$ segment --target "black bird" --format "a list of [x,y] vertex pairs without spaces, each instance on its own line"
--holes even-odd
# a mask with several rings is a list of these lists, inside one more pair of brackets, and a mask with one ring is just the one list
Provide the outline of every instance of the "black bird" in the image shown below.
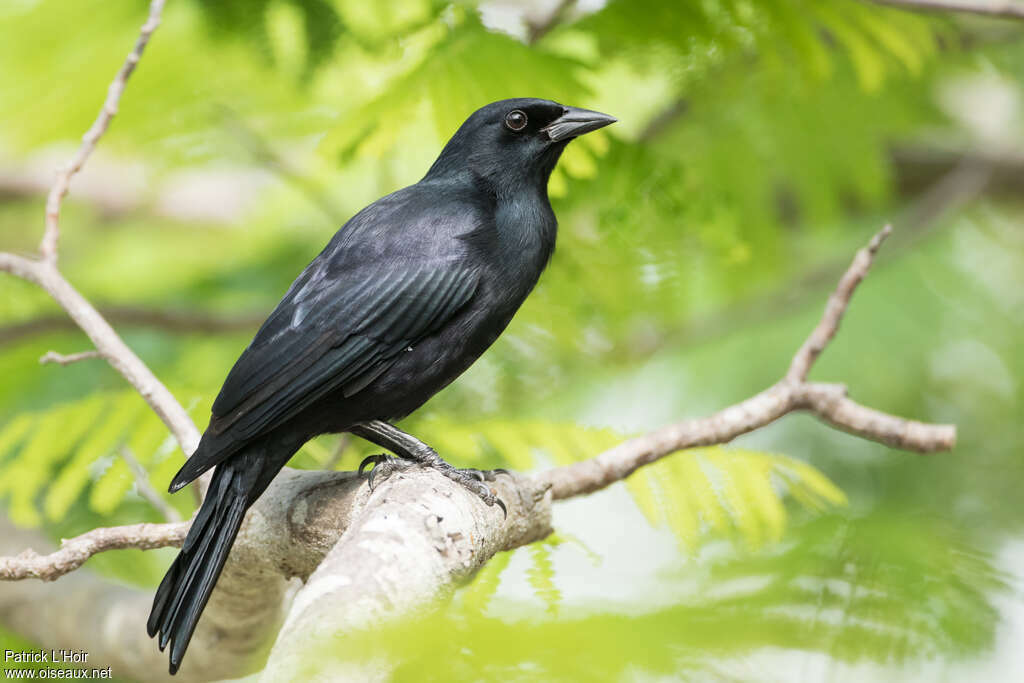
[[[212,417],[198,447],[169,485],[173,493],[216,466],[206,497],[175,560],[157,590],[147,626],[150,637],[158,634],[161,651],[170,643],[170,674],[175,673],[234,541],[245,513],[294,453],[308,440],[322,433],[352,432],[411,460],[430,465],[476,492],[488,505],[500,504],[477,470],[456,470],[427,446],[387,423],[410,414],[466,370],[499,336],[537,282],[554,249],[557,223],[547,195],[548,178],[565,146],[574,138],[617,121],[611,116],[536,98],[495,101],[472,114],[452,137],[422,180],[376,201],[349,220],[298,277],[231,370],[212,408]],[[396,460],[374,455],[372,476],[393,470]]]

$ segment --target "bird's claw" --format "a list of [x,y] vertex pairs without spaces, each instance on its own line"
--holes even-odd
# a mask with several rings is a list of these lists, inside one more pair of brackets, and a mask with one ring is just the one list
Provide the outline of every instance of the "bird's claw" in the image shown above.
[[[465,469],[458,469],[441,460],[440,463],[422,463],[427,466],[432,467],[477,495],[488,506],[498,505],[506,519],[508,511],[504,502],[496,496],[492,489],[484,484],[485,481],[494,481],[499,473],[509,475],[506,469],[482,470],[469,468]],[[372,464],[373,468],[368,475],[367,481],[370,491],[396,471],[416,463],[384,454],[374,454],[363,459],[358,468],[358,474],[362,475],[367,467]]]
[[497,505],[503,512],[504,516],[507,520],[507,506],[494,492],[491,488],[485,485],[484,481],[493,481],[497,471],[483,471],[475,469],[459,469],[452,467],[440,469],[444,475],[462,485],[478,496],[483,502],[489,506]]
[[366,467],[371,464],[377,465],[384,461],[388,457],[382,453],[368,456],[362,460],[358,468],[358,473],[361,477]]
[[385,480],[397,470],[412,465],[407,461],[384,454],[374,454],[366,457],[360,464],[358,470],[358,474],[362,475],[366,467],[371,464],[375,465],[369,473],[367,479],[368,487],[372,493],[377,484]]
[[502,468],[498,468],[490,470],[482,470],[470,468],[456,470],[465,473],[482,482],[485,481],[495,481],[498,474],[501,474],[511,476],[508,470]]

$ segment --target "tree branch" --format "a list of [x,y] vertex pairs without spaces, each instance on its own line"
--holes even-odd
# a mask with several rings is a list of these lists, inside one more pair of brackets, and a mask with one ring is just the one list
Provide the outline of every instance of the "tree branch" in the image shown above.
[[870,0],[877,4],[911,10],[942,11],[948,11],[1014,19],[1024,19],[1024,4],[1010,0],[983,0],[979,1],[963,0]]
[[[349,525],[296,595],[260,680],[286,680],[295,676],[311,649],[340,633],[362,628],[421,609],[446,596],[496,554],[546,537],[551,531],[551,499],[547,486],[522,475],[500,476],[493,486],[509,508],[507,518],[495,507],[486,507],[476,495],[433,470],[410,468],[392,475],[371,494],[365,486],[358,489],[362,504],[353,505]],[[378,680],[381,676],[362,671],[335,672],[340,680]]]
[[102,358],[102,354],[98,351],[94,350],[89,350],[67,355],[64,355],[51,350],[49,351],[40,358],[40,364],[56,363],[64,366],[84,360]]
[[854,291],[867,274],[882,243],[892,232],[891,226],[887,225],[872,238],[867,246],[857,252],[852,263],[842,276],[836,289],[828,299],[824,313],[818,324],[796,354],[785,377],[788,382],[797,383],[805,381],[813,364],[837,332],[842,318],[849,305]]
[[[283,471],[249,512],[194,638],[181,677],[193,679],[234,674],[247,669],[276,630],[288,602],[287,579],[305,580],[267,663],[267,676],[291,672],[314,637],[368,624],[426,604],[448,591],[499,552],[542,538],[550,532],[550,501],[595,491],[672,452],[692,446],[723,443],[796,410],[806,410],[840,429],[901,448],[927,452],[953,447],[955,428],[905,420],[853,403],[841,386],[805,382],[811,366],[835,333],[855,287],[865,275],[887,228],[859,253],[828,304],[823,319],[798,352],[786,377],[768,390],[708,418],[683,422],[626,442],[587,461],[526,477],[514,474],[493,483],[508,507],[507,519],[437,471],[412,469],[397,473],[371,493],[353,473]],[[0,252],[0,269],[43,287],[91,339],[97,352],[136,389],[169,428],[186,454],[193,452],[200,434],[182,407],[90,303],[70,285],[57,268],[60,206],[72,180],[109,126],[127,82],[159,20],[164,0],[152,0],[149,16],[134,47],[109,89],[104,106],[73,160],[60,171],[47,200],[46,225],[38,260]],[[15,557],[0,558],[0,579],[11,581],[29,578],[53,580],[78,568],[95,553],[122,548],[150,549],[181,544],[188,522],[95,529],[63,543],[59,549],[45,556],[28,550]],[[63,636],[92,651],[88,641],[112,632],[142,639],[146,600],[136,592],[89,603],[82,622]],[[150,668],[156,648],[109,648],[109,657],[138,676]],[[24,592],[0,591],[0,608],[16,599]],[[25,621],[33,637],[46,637],[30,625],[38,620]]]
[[527,31],[526,42],[529,45],[533,45],[546,35],[564,20],[571,7],[575,4],[575,0],[559,0],[558,4],[542,19],[527,19],[526,24]]
[[125,446],[120,449],[120,455],[132,471],[138,493],[158,511],[168,523],[176,523],[182,521],[180,513],[154,489],[149,480],[149,476],[145,468],[135,457],[129,447]]
[[74,157],[66,164],[58,170],[57,176],[48,196],[46,206],[45,230],[40,246],[40,255],[44,262],[56,264],[59,233],[59,218],[62,201],[68,193],[73,176],[80,171],[118,111],[119,103],[129,78],[135,69],[152,34],[159,25],[165,0],[152,0],[147,20],[140,29],[140,34],[133,49],[128,56],[109,87],[105,101],[95,121],[82,138],[82,143]]
[[159,24],[165,0],[152,0],[147,20],[143,25],[135,45],[109,87],[105,102],[94,123],[83,137],[82,144],[74,158],[59,171],[46,203],[46,223],[38,260],[7,253],[0,253],[0,269],[38,285],[46,291],[91,339],[97,352],[136,389],[168,427],[186,455],[190,455],[198,444],[200,434],[186,412],[167,389],[123,341],[110,325],[82,295],[63,277],[57,267],[57,248],[59,236],[59,217],[62,200],[68,191],[72,177],[81,169],[116,113],[128,79],[134,70],[153,32]]
[[[270,309],[239,314],[227,314],[199,311],[149,309],[133,306],[108,306],[98,305],[97,310],[111,325],[147,327],[171,333],[225,333],[255,331],[266,318]],[[66,315],[55,314],[42,316],[0,327],[0,346],[15,343],[24,338],[52,332],[60,332],[79,329]]]
[[[516,477],[517,484],[508,489],[506,500],[526,500],[550,489],[552,499],[563,499],[596,491],[626,477],[640,467],[682,449],[726,443],[743,434],[766,425],[793,411],[803,410],[844,431],[900,449],[929,453],[953,448],[957,435],[953,425],[934,425],[898,418],[861,405],[848,398],[843,385],[808,382],[804,381],[814,361],[835,334],[856,287],[866,275],[877,250],[891,230],[888,225],[858,252],[827,304],[821,320],[798,351],[785,377],[767,390],[705,418],[687,420],[629,440],[590,459],[540,473],[532,480]],[[0,560],[0,579],[17,579],[29,577],[55,578],[79,566],[90,555],[104,550],[128,547],[156,548],[181,542],[169,529],[178,525],[139,525],[109,529],[97,529],[66,543],[81,560],[72,566],[63,560],[63,548],[49,560],[34,555]],[[278,479],[264,495],[269,499],[292,501],[283,504],[286,509],[295,504],[292,494],[282,494],[278,487],[302,489],[308,480],[333,474],[287,470]],[[310,529],[307,533],[325,533],[323,529]],[[337,539],[335,528],[328,534]],[[339,505],[353,505],[350,500]]]
[[63,541],[59,549],[46,555],[41,555],[28,548],[15,557],[0,557],[0,580],[13,581],[31,578],[52,581],[79,568],[92,556],[104,551],[131,548],[144,550],[172,546],[180,546],[190,525],[186,522],[165,524],[139,524],[116,527],[98,528],[69,540]]
[[0,269],[39,285],[60,305],[92,341],[96,351],[133,386],[168,427],[186,454],[191,454],[199,442],[200,434],[185,410],[152,372],[124,342],[112,327],[80,293],[64,278],[53,261],[29,259],[11,254],[0,253]]
[[539,475],[539,480],[551,485],[553,498],[559,500],[596,491],[624,478],[640,467],[682,449],[726,443],[741,435],[768,424],[793,411],[806,410],[830,424],[850,433],[898,448],[926,453],[951,449],[955,443],[955,428],[951,425],[928,425],[888,415],[860,405],[847,398],[843,386],[805,382],[813,364],[837,331],[855,289],[866,275],[881,244],[892,231],[888,225],[873,237],[868,246],[858,252],[828,302],[821,320],[797,352],[785,377],[768,389],[744,401],[705,418],[684,421],[628,441],[589,460],[553,469]]

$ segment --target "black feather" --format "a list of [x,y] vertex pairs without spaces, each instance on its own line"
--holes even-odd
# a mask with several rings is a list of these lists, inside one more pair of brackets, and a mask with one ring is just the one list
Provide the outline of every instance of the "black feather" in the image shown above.
[[[556,223],[547,195],[547,178],[570,138],[614,121],[609,117],[544,100],[518,99],[493,103],[477,111],[459,128],[422,181],[376,201],[348,221],[295,281],[233,367],[213,405],[211,420],[197,449],[173,479],[169,490],[178,490],[211,468],[215,469],[210,489],[178,556],[157,590],[147,628],[162,649],[170,643],[171,673],[176,672],[247,510],[299,446],[319,433],[345,431],[369,420],[393,420],[409,414],[468,368],[498,337],[536,283],[554,250]],[[510,111],[523,112],[529,124],[514,130],[504,123]]]
[[150,636],[159,636],[158,645],[162,651],[170,642],[170,674],[176,673],[202,611],[208,600],[241,525],[246,510],[252,502],[259,468],[253,466],[252,458],[235,458],[216,470],[207,496],[186,538],[181,551],[157,590],[146,628]]

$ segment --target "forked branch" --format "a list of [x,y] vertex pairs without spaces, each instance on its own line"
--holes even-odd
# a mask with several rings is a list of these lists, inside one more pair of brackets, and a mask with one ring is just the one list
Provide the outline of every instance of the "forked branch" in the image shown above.
[[[835,335],[858,284],[865,278],[883,241],[892,231],[886,225],[855,257],[828,301],[821,319],[795,355],[788,371],[781,380],[761,393],[707,417],[682,421],[630,440],[587,460],[541,472],[526,486],[527,478],[516,479],[525,487],[514,496],[534,496],[537,490],[550,489],[552,499],[559,500],[593,492],[625,478],[640,467],[683,449],[727,443],[739,436],[764,426],[793,411],[807,411],[829,424],[846,432],[904,450],[928,453],[952,449],[957,439],[954,425],[928,424],[891,415],[859,404],[849,398],[843,385],[806,381],[815,361]],[[137,526],[93,530],[71,541],[77,555],[125,547],[157,547],[177,544],[180,524],[145,525],[145,534]],[[53,555],[50,567],[44,557],[0,559],[0,579],[19,579],[31,576],[52,579],[81,565],[66,562],[64,548]]]
[[148,15],[134,46],[108,88],[107,96],[95,121],[82,138],[82,142],[73,158],[59,169],[46,203],[45,228],[37,259],[0,252],[0,270],[34,283],[44,289],[89,337],[96,350],[67,357],[56,354],[46,354],[41,361],[65,364],[89,357],[102,357],[133,386],[168,427],[186,455],[192,454],[201,436],[188,414],[172,395],[89,302],[66,280],[57,267],[60,210],[73,176],[81,170],[116,114],[128,80],[134,71],[153,33],[159,25],[165,0],[151,0]]
[[892,231],[888,224],[871,239],[870,243],[858,252],[826,305],[822,318],[797,352],[785,376],[778,382],[759,394],[708,417],[683,421],[627,441],[588,460],[556,468],[538,475],[542,481],[551,485],[553,499],[563,499],[598,490],[624,478],[640,467],[682,449],[726,443],[741,435],[766,425],[793,411],[804,410],[844,431],[900,449],[927,453],[950,449],[955,445],[956,431],[953,425],[932,425],[896,417],[861,405],[848,398],[843,385],[806,382],[807,377],[815,361],[835,335],[856,288],[866,275],[881,244]]

